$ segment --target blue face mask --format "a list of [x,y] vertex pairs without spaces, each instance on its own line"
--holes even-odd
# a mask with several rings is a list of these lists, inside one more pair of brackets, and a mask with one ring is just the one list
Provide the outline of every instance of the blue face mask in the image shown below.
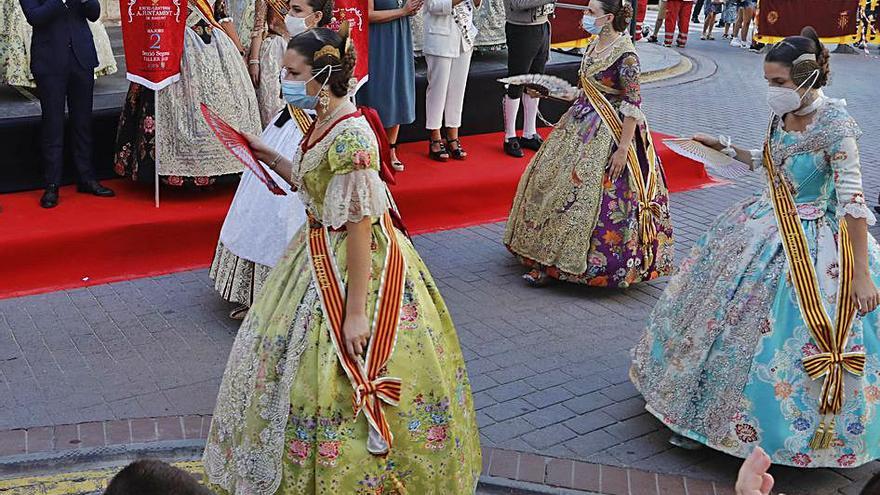
[[604,27],[596,25],[597,17],[588,15],[585,14],[582,18],[582,22],[581,23],[584,30],[589,33],[595,35],[599,34]]
[[303,109],[315,109],[318,102],[318,97],[307,95],[306,82],[302,81],[290,81],[282,80],[281,85],[282,93],[285,101],[294,106]]
[[[316,109],[319,99],[317,95],[314,96],[308,95],[306,87],[307,83],[314,79],[323,72],[325,68],[329,68],[331,73],[333,69],[329,66],[326,66],[320,71],[307,81],[292,81],[281,79],[281,86],[282,94],[286,102],[301,109]],[[318,92],[319,95],[326,84],[326,80]]]

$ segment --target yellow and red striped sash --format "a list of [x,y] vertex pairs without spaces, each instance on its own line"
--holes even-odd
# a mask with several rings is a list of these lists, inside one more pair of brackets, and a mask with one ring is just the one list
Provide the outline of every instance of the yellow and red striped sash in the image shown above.
[[[643,270],[648,270],[653,261],[653,243],[656,239],[656,232],[655,218],[659,218],[662,213],[661,205],[656,201],[656,194],[658,175],[654,145],[646,121],[646,153],[649,167],[647,180],[643,176],[636,149],[635,139],[630,145],[627,151],[628,156],[627,165],[630,175],[635,186],[638,200],[640,235],[644,257],[644,263]],[[615,142],[619,145],[623,128],[623,124],[616,110],[588,76],[581,75],[581,84],[586,96],[606,126],[610,129]]]
[[279,17],[284,18],[288,12],[288,5],[286,1],[280,0],[266,0],[269,7],[273,9]]
[[327,228],[312,220],[308,238],[309,255],[322,306],[330,327],[330,333],[338,358],[354,389],[353,405],[355,417],[363,410],[370,426],[381,435],[386,447],[372,454],[385,455],[391,447],[393,437],[386,419],[381,402],[397,407],[400,399],[402,383],[399,378],[380,376],[393,352],[396,341],[405,279],[406,265],[390,216],[386,211],[380,222],[381,228],[388,242],[388,246],[380,283],[379,295],[373,320],[373,326],[365,361],[353,360],[345,351],[343,329],[345,306],[345,290],[329,245]]
[[[840,220],[838,237],[839,275],[835,320],[833,324],[823,305],[817,277],[806,238],[791,191],[775,168],[771,153],[770,138],[774,123],[772,123],[763,150],[763,160],[767,173],[773,205],[797,298],[801,314],[821,352],[802,359],[805,370],[812,380],[825,376],[819,399],[820,424],[810,444],[813,449],[828,448],[834,438],[835,416],[842,410],[844,395],[843,370],[859,376],[864,373],[866,357],[864,352],[845,352],[849,332],[857,310],[852,298],[853,252],[845,219]],[[825,419],[829,414],[832,419],[826,428]]]
[[205,0],[189,0],[188,4],[192,7],[197,9],[207,21],[207,22],[214,27],[222,30],[222,27],[216,19],[213,12],[213,7]]
[[306,134],[312,125],[314,119],[301,108],[293,106],[288,103],[287,108],[291,118],[295,120],[302,133]]

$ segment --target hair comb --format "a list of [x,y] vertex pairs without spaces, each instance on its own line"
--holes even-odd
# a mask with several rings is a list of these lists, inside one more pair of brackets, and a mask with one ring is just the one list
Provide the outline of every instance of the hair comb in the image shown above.
[[316,60],[321,58],[325,56],[331,56],[337,58],[335,59],[340,59],[340,54],[339,49],[329,44],[325,45],[319,50],[315,53],[314,58]]

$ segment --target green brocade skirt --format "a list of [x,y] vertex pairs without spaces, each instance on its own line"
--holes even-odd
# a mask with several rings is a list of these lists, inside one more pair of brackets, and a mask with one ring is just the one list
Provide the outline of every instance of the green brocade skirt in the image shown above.
[[[395,229],[406,264],[406,279],[396,343],[383,375],[402,379],[402,396],[398,406],[382,405],[394,438],[390,453],[384,457],[367,452],[368,424],[363,414],[353,416],[353,387],[340,365],[311,273],[305,229],[295,236],[287,253],[275,267],[241,327],[227,364],[205,453],[205,469],[217,493],[232,493],[246,486],[263,486],[262,493],[289,494],[384,494],[437,495],[473,494],[481,469],[479,437],[466,368],[452,320],[433,279],[409,240]],[[387,244],[379,224],[373,225],[372,268],[367,313],[373,319]],[[346,278],[346,232],[329,232],[329,243],[343,282]]]

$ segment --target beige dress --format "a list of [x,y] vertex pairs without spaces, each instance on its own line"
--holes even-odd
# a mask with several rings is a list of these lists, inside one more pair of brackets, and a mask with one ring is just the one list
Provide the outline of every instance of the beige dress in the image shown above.
[[262,125],[266,126],[281,109],[284,105],[284,101],[281,97],[280,74],[282,59],[289,37],[282,16],[270,7],[266,0],[256,0],[253,32],[250,38],[262,37],[259,56],[260,66],[260,79],[256,91]]
[[[186,29],[180,80],[159,92],[156,115],[157,129],[156,135],[159,175],[181,177],[213,177],[241,172],[243,167],[240,161],[226,149],[206,123],[200,111],[200,104],[204,102],[233,127],[244,132],[259,134],[261,130],[257,101],[244,62],[232,40],[221,29],[208,29],[204,31],[210,35],[210,43],[206,43],[195,29]],[[187,21],[187,26],[194,26],[204,17],[194,8]]]

